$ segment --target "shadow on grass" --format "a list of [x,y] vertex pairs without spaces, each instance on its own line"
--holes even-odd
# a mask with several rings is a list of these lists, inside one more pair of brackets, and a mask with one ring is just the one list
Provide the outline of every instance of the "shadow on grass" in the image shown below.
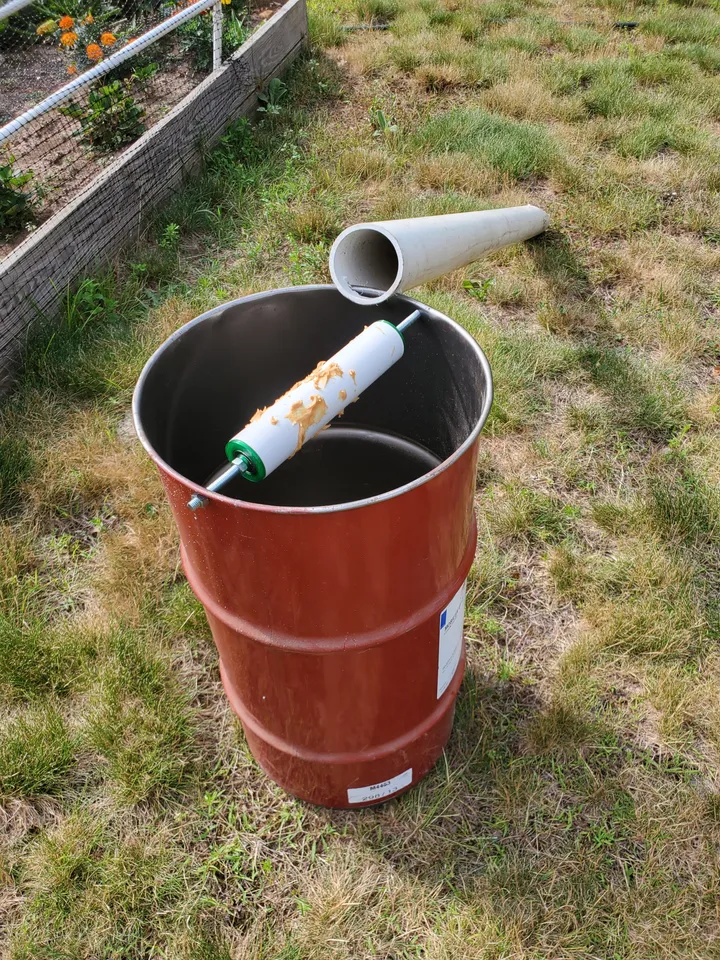
[[[454,731],[445,754],[425,781],[399,801],[356,814],[328,813],[323,817],[358,839],[375,859],[382,859],[432,902],[455,904],[451,910],[492,917],[502,946],[547,957],[562,946],[570,955],[624,957],[631,947],[631,916],[642,914],[646,896],[648,921],[662,926],[673,903],[689,915],[712,882],[712,867],[694,853],[694,840],[672,836],[699,771],[690,764],[672,756],[656,755],[613,731],[610,703],[586,710],[569,703],[545,703],[522,680],[498,681],[469,669],[460,694]],[[676,846],[672,863],[656,859],[664,841],[679,844],[686,859],[686,885],[678,892]],[[713,830],[711,811],[692,828],[708,840]],[[466,932],[468,946],[485,936],[482,926],[473,932],[472,921]],[[475,957],[521,955],[492,951],[461,954]],[[435,921],[446,925],[447,917],[439,905]],[[710,924],[712,909],[702,913],[699,924]]]
[[527,250],[538,271],[548,282],[553,293],[559,297],[585,300],[592,296],[593,288],[586,268],[574,250],[569,235],[555,229],[550,229],[527,243]]

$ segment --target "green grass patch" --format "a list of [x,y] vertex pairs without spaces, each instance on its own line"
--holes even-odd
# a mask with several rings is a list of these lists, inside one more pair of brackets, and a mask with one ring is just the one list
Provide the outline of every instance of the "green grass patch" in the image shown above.
[[590,114],[610,118],[614,118],[637,115],[646,111],[645,98],[640,95],[632,78],[623,73],[611,71],[607,74],[599,73],[583,96],[583,103]]
[[78,812],[33,845],[23,877],[28,900],[24,918],[13,937],[13,957],[22,960],[39,957],[71,957],[86,960],[101,956],[125,960],[150,956],[160,948],[183,960],[228,957],[218,942],[206,935],[194,920],[188,855],[174,844],[165,829],[155,832],[147,827],[120,837],[114,836],[102,818]]
[[546,543],[558,543],[566,539],[572,533],[574,522],[579,516],[577,508],[564,504],[558,497],[522,487],[512,485],[505,488],[497,499],[493,496],[489,505],[488,521],[494,533],[499,537],[521,537]]
[[18,505],[21,496],[20,489],[23,482],[31,475],[33,467],[33,460],[25,440],[8,433],[0,438],[0,512],[5,513]]
[[543,392],[543,382],[559,380],[577,365],[576,352],[572,346],[558,338],[539,333],[535,335],[516,333],[509,335],[493,330],[485,317],[469,304],[447,294],[433,293],[426,297],[426,302],[456,319],[479,341],[489,360],[493,373],[494,397],[486,428],[492,432],[505,433],[523,429],[530,425],[537,413],[547,407]]
[[686,566],[650,546],[640,546],[634,551],[597,565],[596,584],[599,599],[585,608],[586,615],[605,649],[641,656],[694,660],[704,649],[707,642],[703,614],[697,603],[692,577]]
[[618,136],[615,142],[616,149],[621,156],[630,157],[640,160],[645,160],[671,149],[682,154],[692,154],[698,150],[702,142],[702,138],[697,129],[684,121],[662,115],[646,118]]
[[75,763],[76,757],[76,739],[72,736],[60,714],[50,705],[31,709],[5,724],[0,734],[0,799],[17,798],[32,798],[60,793],[67,784],[67,778]]
[[667,542],[701,550],[705,559],[714,558],[718,563],[717,547],[720,542],[720,494],[716,486],[694,473],[681,461],[671,472],[661,471],[649,478],[645,508],[653,530]]
[[0,698],[7,700],[33,701],[50,695],[64,696],[87,682],[89,668],[95,660],[98,647],[97,640],[85,630],[50,626],[47,619],[33,616],[26,611],[21,623],[0,614]]
[[684,425],[686,418],[686,400],[681,390],[671,375],[633,358],[629,352],[622,350],[590,348],[581,349],[578,356],[579,361],[593,384],[607,394],[612,404],[615,425],[623,429],[644,431],[656,437],[667,437]]
[[372,23],[387,23],[395,19],[400,9],[398,0],[358,0],[357,7],[357,13],[360,20]]
[[679,43],[672,46],[669,52],[670,56],[691,62],[707,73],[713,74],[720,71],[720,49],[715,45],[689,42],[691,43]]
[[559,158],[559,150],[554,141],[544,128],[533,124],[515,121],[479,110],[467,109],[454,109],[434,116],[421,125],[413,139],[414,145],[434,153],[453,152],[464,152],[480,159],[494,169],[515,179],[547,175]]
[[104,759],[111,782],[122,800],[131,803],[168,796],[179,790],[192,770],[196,755],[193,719],[189,703],[189,692],[181,689],[163,658],[149,650],[146,638],[125,633],[118,636],[111,647],[112,658],[101,674],[94,708],[86,726],[87,741]]
[[720,38],[720,17],[712,11],[694,8],[680,9],[669,5],[643,22],[642,29],[648,35],[661,37],[670,43],[697,44],[712,44]]

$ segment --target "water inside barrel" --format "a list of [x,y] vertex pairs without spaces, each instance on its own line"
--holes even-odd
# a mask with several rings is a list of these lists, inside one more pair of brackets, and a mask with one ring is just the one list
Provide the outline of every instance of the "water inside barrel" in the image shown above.
[[[238,476],[220,491],[224,495],[241,500],[279,506],[321,506],[347,503],[379,495],[407,484],[429,472],[441,462],[439,458],[423,447],[396,435],[363,428],[334,425],[308,442],[298,453],[261,482],[254,483]],[[213,473],[208,482],[217,474]]]

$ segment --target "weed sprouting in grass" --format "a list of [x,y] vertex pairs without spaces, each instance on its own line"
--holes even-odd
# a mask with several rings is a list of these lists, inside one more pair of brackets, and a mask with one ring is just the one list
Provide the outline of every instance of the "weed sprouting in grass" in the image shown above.
[[274,77],[270,81],[266,90],[257,94],[260,104],[257,108],[257,112],[265,115],[266,118],[271,119],[280,115],[283,109],[283,103],[287,96],[287,85],[279,77]]
[[[30,344],[26,362],[28,373],[35,376],[36,382],[71,391],[81,398],[106,393],[110,387],[102,370],[108,347],[107,339],[124,331],[127,321],[127,314],[121,315],[118,310],[120,304],[114,277],[108,274],[103,277],[83,279],[75,290],[67,292],[60,324],[54,326],[48,337],[48,330],[39,329]],[[131,305],[123,303],[126,308]]]

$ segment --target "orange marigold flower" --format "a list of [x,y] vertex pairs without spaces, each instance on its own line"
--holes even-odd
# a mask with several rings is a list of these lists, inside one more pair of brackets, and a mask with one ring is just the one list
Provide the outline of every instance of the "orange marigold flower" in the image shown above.
[[95,21],[91,13],[88,13],[84,19],[83,22],[86,24],[91,24]]
[[221,0],[222,4],[225,5],[230,5],[232,1],[233,0]]
[[66,15],[60,18],[58,25],[61,30],[67,31],[71,30],[75,23],[74,18]]
[[68,66],[67,70],[68,74],[72,75],[77,74],[77,67],[73,64],[72,64]]
[[86,51],[87,57],[92,60],[97,60],[101,59],[103,55],[101,47],[97,44],[94,43],[87,46]]
[[69,31],[62,34],[60,38],[60,44],[65,47],[73,47],[78,39],[78,34],[72,31]]
[[104,46],[108,47],[116,43],[116,37],[110,32],[106,32],[100,35],[100,43]]

